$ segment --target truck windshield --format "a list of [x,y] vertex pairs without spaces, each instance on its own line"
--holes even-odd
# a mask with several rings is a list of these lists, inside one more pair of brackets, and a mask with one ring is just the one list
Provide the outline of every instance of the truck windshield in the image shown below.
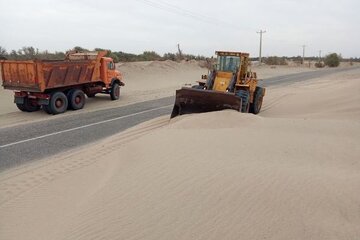
[[111,70],[115,69],[115,66],[113,62],[108,62],[108,69]]
[[234,56],[218,56],[217,61],[217,69],[218,71],[231,72],[235,72],[240,65],[240,57]]

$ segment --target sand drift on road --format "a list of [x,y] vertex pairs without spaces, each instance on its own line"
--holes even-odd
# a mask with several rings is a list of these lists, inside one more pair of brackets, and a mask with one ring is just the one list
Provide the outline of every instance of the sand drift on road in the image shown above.
[[168,117],[162,117],[143,124],[95,144],[17,169],[6,171],[0,177],[0,239],[300,239],[357,239],[360,235],[360,158],[360,74],[353,72],[285,87],[277,87],[269,90],[264,101],[263,112],[257,116],[228,110],[216,112],[181,116],[170,121]]

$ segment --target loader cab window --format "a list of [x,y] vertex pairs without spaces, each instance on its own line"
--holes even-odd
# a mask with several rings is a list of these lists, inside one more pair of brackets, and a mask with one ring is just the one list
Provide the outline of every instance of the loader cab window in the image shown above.
[[115,68],[115,64],[111,61],[110,63],[109,61],[107,65],[109,70],[114,70]]
[[236,72],[240,65],[240,57],[234,56],[218,56],[217,63],[217,69],[218,71],[231,72]]

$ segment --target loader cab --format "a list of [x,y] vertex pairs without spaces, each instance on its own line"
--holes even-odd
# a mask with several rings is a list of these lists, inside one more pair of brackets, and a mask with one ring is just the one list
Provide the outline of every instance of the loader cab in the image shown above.
[[[217,59],[215,69],[216,71],[216,75],[212,85],[212,90],[218,91],[225,92],[229,90],[230,83],[240,83],[241,79],[245,77],[247,70],[249,53],[234,52],[216,51]],[[235,84],[230,84],[233,85]]]
[[217,57],[216,68],[215,66],[216,74],[212,87],[212,90],[223,92],[226,92],[228,87],[230,83],[233,79],[234,77],[241,68],[242,58],[241,59],[241,54],[242,53],[217,51],[216,53]]
[[216,69],[217,71],[224,72],[229,72],[236,73],[240,66],[240,64],[241,60],[239,56],[218,56],[217,60]]

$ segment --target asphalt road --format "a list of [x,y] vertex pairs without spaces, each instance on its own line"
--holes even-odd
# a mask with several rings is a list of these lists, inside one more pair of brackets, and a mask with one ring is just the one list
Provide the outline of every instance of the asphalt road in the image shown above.
[[[174,101],[174,97],[167,97],[159,99],[130,105],[117,108],[102,110],[92,112],[69,115],[59,118],[16,126],[4,128],[0,128],[0,171],[2,171],[32,161],[56,154],[64,151],[90,143],[123,131],[138,124],[163,115],[170,115]],[[355,68],[344,68],[340,69],[326,69],[317,71],[293,74],[265,79],[261,82],[263,86],[285,85],[308,80],[343,71],[347,71]]]

